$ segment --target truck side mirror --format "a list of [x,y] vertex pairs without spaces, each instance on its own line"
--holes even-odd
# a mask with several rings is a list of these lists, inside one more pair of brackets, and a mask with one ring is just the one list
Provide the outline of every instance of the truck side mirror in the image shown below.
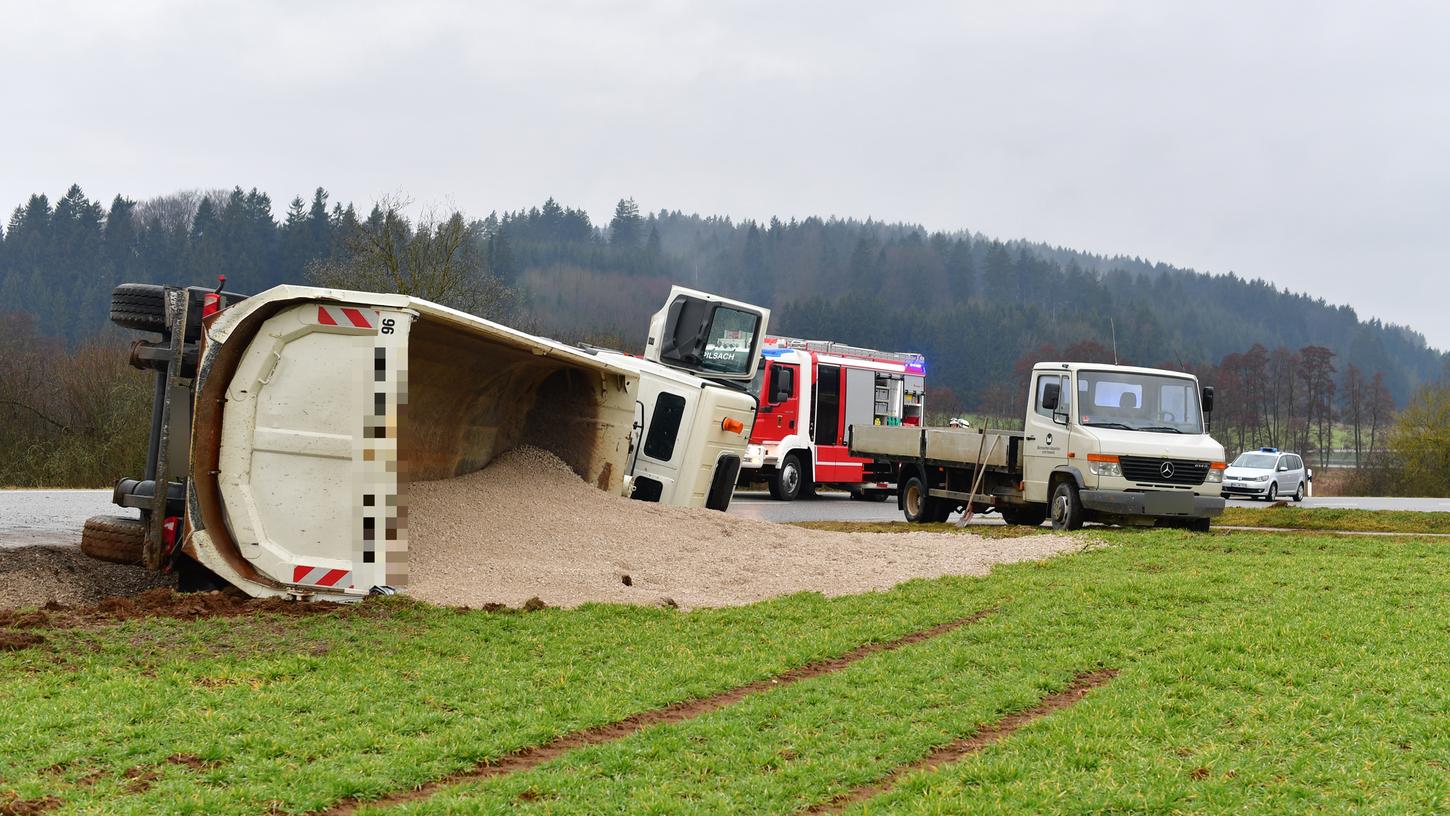
[[771,384],[768,399],[771,404],[778,404],[791,398],[794,394],[794,373],[792,369],[777,365],[772,367],[770,380]]
[[1044,383],[1041,404],[1041,408],[1047,411],[1055,413],[1060,400],[1060,384],[1056,382]]
[[1210,414],[1213,410],[1215,390],[1213,386],[1203,386],[1202,391],[1202,409],[1205,414]]

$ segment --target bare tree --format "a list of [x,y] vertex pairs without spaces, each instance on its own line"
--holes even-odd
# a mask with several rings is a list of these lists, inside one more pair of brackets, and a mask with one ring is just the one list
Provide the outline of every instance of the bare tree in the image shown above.
[[490,271],[481,222],[469,223],[457,210],[445,218],[430,210],[422,213],[414,224],[404,212],[405,202],[386,198],[375,207],[371,216],[342,238],[343,251],[339,257],[313,263],[308,270],[309,277],[320,285],[338,288],[407,294],[487,318],[505,317],[515,303],[515,294]]

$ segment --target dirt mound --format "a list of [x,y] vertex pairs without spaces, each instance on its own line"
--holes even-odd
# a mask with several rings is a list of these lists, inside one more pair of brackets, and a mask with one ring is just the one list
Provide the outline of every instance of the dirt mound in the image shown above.
[[75,605],[94,604],[109,596],[128,595],[174,584],[173,576],[146,571],[142,568],[97,561],[86,556],[75,546],[32,546],[0,549],[0,609],[41,606],[48,603]]
[[[358,606],[323,602],[295,602],[277,598],[253,599],[237,590],[201,593],[178,593],[168,588],[154,588],[129,597],[108,597],[93,605],[77,607],[51,602],[34,612],[0,608],[0,626],[18,630],[85,627],[141,618],[162,617],[188,620],[213,617],[228,617],[267,613],[297,616],[316,614],[348,614]],[[22,632],[0,634],[23,636]]]
[[1070,538],[1046,535],[989,540],[963,533],[850,534],[808,530],[699,509],[676,508],[625,499],[587,485],[553,454],[529,447],[505,453],[482,471],[453,479],[412,484],[409,505],[410,595],[435,603],[478,606],[494,602],[517,606],[533,596],[552,606],[573,606],[590,601],[676,605],[686,607],[736,605],[810,589],[832,596],[886,589],[910,579],[955,574],[984,575],[993,564],[1048,557],[1074,545]]

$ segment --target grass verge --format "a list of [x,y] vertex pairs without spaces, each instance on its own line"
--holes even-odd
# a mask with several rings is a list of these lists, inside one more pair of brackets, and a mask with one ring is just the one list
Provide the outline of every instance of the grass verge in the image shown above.
[[[733,705],[569,752],[522,772],[449,786],[387,813],[793,813],[890,778],[893,788],[852,808],[870,813],[1218,812],[1435,812],[1450,809],[1450,665],[1442,657],[1450,632],[1450,549],[1437,541],[1242,532],[1212,535],[1154,530],[1086,534],[1113,545],[1039,563],[999,566],[990,577],[913,582],[890,592],[836,599],[799,596],[738,609],[693,611],[608,607],[514,615],[463,613],[398,602],[380,605],[376,617],[129,622],[100,630],[52,630],[45,646],[0,656],[0,779],[22,799],[58,795],[67,811],[232,813],[318,809],[350,794],[395,790],[588,724],[715,691],[990,606],[999,610],[976,624],[893,651],[874,653],[836,672],[746,697]],[[1074,677],[1107,667],[1120,674],[1070,707],[1055,711],[956,762],[912,770],[912,765],[1070,687]],[[149,788],[131,792],[126,771],[145,766]]]
[[1412,534],[1419,533],[1450,533],[1450,513],[1438,512],[1394,511],[1269,506],[1262,508],[1229,507],[1213,521],[1215,525],[1267,528],[1280,528],[1329,531],[1387,532]]
[[[623,740],[574,752],[530,772],[451,788],[388,813],[789,813],[805,810],[882,779],[1065,688],[1074,676],[1097,667],[1120,667],[1119,676],[1069,709],[1055,712],[959,762],[905,773],[890,791],[855,806],[862,813],[1233,812],[1435,812],[1450,807],[1450,736],[1444,728],[1450,667],[1438,657],[1450,629],[1444,576],[1450,551],[1434,542],[1243,533],[1206,536],[1163,530],[1118,537],[1114,546],[1036,564],[1001,567],[983,581],[1013,599],[987,621],[944,637],[862,661],[841,672],[756,697],[694,720],[648,729]],[[963,585],[949,580],[934,583],[945,593]]]

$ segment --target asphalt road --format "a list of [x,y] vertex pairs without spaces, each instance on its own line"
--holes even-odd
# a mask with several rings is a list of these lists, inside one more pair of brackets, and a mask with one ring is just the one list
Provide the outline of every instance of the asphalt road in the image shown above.
[[[111,490],[0,490],[0,547],[28,546],[42,544],[77,544],[85,518],[98,514],[134,514],[111,505]],[[901,521],[902,517],[892,500],[877,503],[851,501],[846,494],[830,492],[793,502],[776,502],[764,491],[738,491],[730,507],[730,513],[773,522],[816,521]],[[1450,499],[1363,497],[1310,497],[1301,504],[1305,507],[1352,509],[1431,511],[1450,512]],[[1266,507],[1266,503],[1234,500],[1230,505],[1254,508]],[[983,519],[982,523],[1001,523],[994,514]]]

